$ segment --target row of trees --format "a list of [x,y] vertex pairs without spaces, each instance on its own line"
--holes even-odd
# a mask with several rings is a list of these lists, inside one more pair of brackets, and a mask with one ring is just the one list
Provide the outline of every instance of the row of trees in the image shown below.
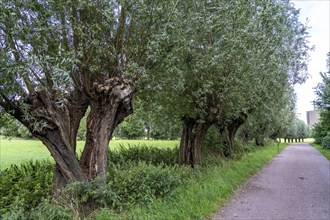
[[[294,108],[293,84],[304,82],[307,76],[308,44],[307,26],[298,21],[299,11],[288,1],[271,0],[203,1],[154,1],[150,0],[132,1],[96,1],[78,0],[62,1],[9,0],[0,2],[0,100],[1,112],[10,114],[28,128],[32,135],[41,140],[50,152],[56,163],[53,182],[54,192],[72,181],[83,181],[106,175],[106,170],[109,141],[115,129],[125,118],[133,113],[133,103],[144,119],[146,128],[156,124],[159,128],[169,128],[182,123],[179,163],[194,166],[201,161],[201,145],[208,130],[213,124],[225,138],[226,154],[230,155],[233,150],[233,139],[239,127],[244,125],[248,135],[253,135],[259,144],[267,137],[276,137],[284,133]],[[86,142],[80,159],[75,153],[79,124],[86,114]]]
[[[152,139],[159,140],[172,140],[180,138],[180,123],[166,125],[155,122],[147,122],[136,110],[135,113],[126,118],[114,131],[112,138],[119,139],[144,139],[148,140]],[[288,118],[284,125],[282,120],[281,126],[283,131],[280,135],[285,141],[292,142],[297,140],[301,141],[311,136],[311,131],[308,125],[303,121],[296,118]],[[5,118],[0,118],[2,127],[0,131],[0,134],[9,137],[17,137],[27,139],[33,138],[30,132],[18,121],[8,115],[0,115]],[[264,129],[262,132],[260,127],[254,131],[249,126],[248,120],[240,128],[236,137],[241,141],[246,142],[255,139],[257,145],[263,145],[264,138],[271,136],[263,134],[261,139],[256,139],[257,135],[255,135],[266,131]],[[86,116],[81,120],[76,139],[81,141],[85,140],[86,130]],[[151,119],[152,117],[156,122],[158,118],[153,118],[153,114],[149,114],[147,118]],[[222,137],[219,136],[217,138],[219,142]]]
[[303,121],[296,118],[288,129],[283,137],[285,142],[303,142],[305,138],[307,138],[311,136],[311,132],[309,126]]
[[326,72],[321,73],[321,74],[323,81],[316,87],[315,92],[317,96],[317,100],[315,102],[319,110],[320,114],[320,119],[318,124],[314,127],[313,134],[316,143],[321,145],[325,148],[330,149],[330,52],[328,52],[327,57],[327,68]]

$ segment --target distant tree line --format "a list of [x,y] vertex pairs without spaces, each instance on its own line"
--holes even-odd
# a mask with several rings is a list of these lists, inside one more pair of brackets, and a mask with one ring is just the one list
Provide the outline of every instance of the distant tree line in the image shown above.
[[311,136],[311,132],[309,126],[303,121],[296,118],[297,119],[294,119],[292,124],[291,125],[287,130],[287,131],[283,137],[285,143],[288,142],[288,143],[293,142],[304,142],[304,139],[309,137]]

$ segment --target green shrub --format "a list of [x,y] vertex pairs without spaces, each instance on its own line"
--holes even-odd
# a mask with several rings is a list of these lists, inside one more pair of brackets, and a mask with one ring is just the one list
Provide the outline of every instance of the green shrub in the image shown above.
[[114,191],[116,191],[121,199],[123,199],[124,203],[134,204],[141,203],[141,204],[151,202],[156,198],[161,198],[173,195],[174,191],[181,183],[181,178],[178,167],[159,166],[149,165],[145,163],[140,163],[136,166],[135,164],[127,164],[124,170],[122,166],[115,166],[110,170],[114,175],[109,174],[109,180],[108,180]]
[[0,219],[9,220],[28,220],[26,209],[25,210],[26,202],[25,203],[24,199],[20,200],[16,197],[14,201],[10,204],[10,209],[6,209],[6,211],[0,213]]
[[98,220],[117,220],[118,218],[118,216],[109,209],[107,208],[102,208],[102,209],[98,211],[95,215],[93,219]]
[[330,134],[329,134],[323,138],[322,141],[321,146],[326,149],[329,149],[330,151]]
[[50,204],[46,199],[41,202],[36,208],[28,210],[26,210],[26,203],[24,199],[20,200],[16,197],[16,199],[13,203],[10,210],[9,210],[1,216],[0,214],[0,219],[9,220],[27,220],[31,219],[46,220],[69,220],[73,219],[73,216],[71,211],[55,204]]
[[119,148],[114,151],[111,151],[109,155],[109,163],[118,164],[125,164],[128,162],[133,162],[137,163],[142,161],[148,164],[156,165],[164,164],[170,166],[174,165],[178,163],[178,158],[179,152],[178,148],[157,148],[152,146],[144,145],[129,145],[127,148],[120,144]]
[[[39,161],[24,163],[18,166],[13,165],[0,173],[0,218],[11,219],[72,219],[72,216],[84,216],[91,211],[104,207],[108,207],[112,210],[120,210],[127,209],[136,205],[148,205],[156,199],[173,196],[177,187],[188,177],[189,172],[184,172],[183,168],[177,166],[178,149],[166,148],[162,149],[144,145],[145,146],[130,146],[127,148],[122,147],[117,151],[111,152],[110,156],[109,171],[106,180],[101,178],[88,182],[76,182],[70,185],[63,190],[61,196],[56,199],[57,204],[47,202],[51,195],[52,178],[54,165],[48,161]],[[110,210],[103,210],[98,218],[102,219],[102,215]],[[89,210],[86,213],[86,206]]]
[[48,200],[44,200],[38,207],[33,210],[29,214],[29,219],[48,220],[69,220],[73,219],[73,215],[71,210],[69,209],[67,209],[57,204],[50,204]]
[[314,142],[317,144],[322,145],[323,138],[324,139],[327,135],[327,131],[324,127],[323,125],[322,127],[322,123],[319,123],[315,125],[312,131],[312,137],[314,138]]
[[224,136],[220,134],[218,126],[212,125],[209,129],[207,133],[203,142],[202,150],[203,154],[216,154],[220,156],[224,156],[224,143],[225,137],[222,137]]
[[102,207],[109,207],[113,209],[120,210],[126,209],[135,205],[145,205],[158,198],[170,197],[174,194],[175,190],[182,182],[185,177],[181,175],[178,167],[170,167],[162,165],[156,166],[141,162],[139,163],[128,163],[125,165],[113,165],[110,170],[106,185],[102,187],[99,187],[103,179],[98,179],[88,182],[75,182],[64,189],[62,195],[64,203],[73,202],[73,206],[79,209],[83,209],[87,204],[93,208]]
[[19,201],[21,203],[20,207],[27,211],[31,210],[39,205],[43,198],[47,198],[51,193],[51,183],[53,171],[53,164],[48,161],[31,161],[18,165],[14,165],[0,172],[0,214],[6,213],[14,208],[13,206]]

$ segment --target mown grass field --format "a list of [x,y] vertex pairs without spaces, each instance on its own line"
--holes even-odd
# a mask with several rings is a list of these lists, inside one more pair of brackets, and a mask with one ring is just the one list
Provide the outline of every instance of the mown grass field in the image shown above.
[[[31,159],[36,160],[46,159],[53,160],[49,152],[45,146],[41,142],[37,140],[9,139],[6,139],[0,136],[0,170],[4,169],[8,167],[12,164],[19,164],[23,162],[31,160]],[[113,150],[118,149],[119,146],[142,145],[150,145],[156,147],[174,147],[179,145],[179,140],[111,140],[110,145],[110,149]],[[77,152],[79,155],[82,151],[84,145],[84,141],[77,141]],[[303,141],[312,143],[315,139],[310,138]],[[284,144],[284,139],[280,141]]]
[[[8,139],[0,138],[0,171],[8,167],[12,164],[19,164],[26,161],[33,160],[39,160],[46,159],[53,160],[49,152],[45,146],[41,142],[37,140]],[[124,140],[111,140],[110,145],[110,149],[114,150],[121,146],[140,145],[150,145],[156,147],[173,147],[178,146],[179,142],[178,140]],[[84,141],[78,141],[77,146],[77,152],[79,155],[82,151],[84,145]]]

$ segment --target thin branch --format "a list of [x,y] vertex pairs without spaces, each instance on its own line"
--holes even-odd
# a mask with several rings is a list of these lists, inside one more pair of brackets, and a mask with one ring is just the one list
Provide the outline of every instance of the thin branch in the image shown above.
[[[17,47],[15,46],[17,46],[11,35],[12,34],[6,33],[9,37],[9,41],[11,48],[12,48],[14,57],[17,64],[22,64],[22,61],[20,61],[20,54]],[[34,91],[33,86],[31,81],[27,75],[28,74],[22,74],[22,77],[27,87],[29,93],[32,94]]]

